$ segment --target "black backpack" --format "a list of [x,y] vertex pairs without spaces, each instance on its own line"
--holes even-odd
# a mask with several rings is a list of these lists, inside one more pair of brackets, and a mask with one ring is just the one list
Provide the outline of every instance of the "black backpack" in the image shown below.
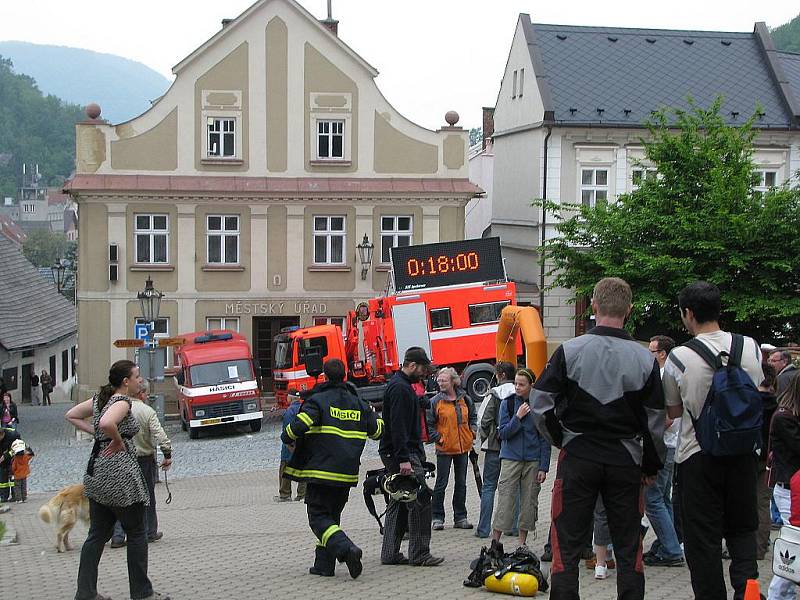
[[[712,456],[731,456],[751,454],[762,447],[763,406],[761,397],[756,386],[741,366],[741,361],[744,344],[744,337],[733,333],[730,353],[722,352],[715,355],[705,344],[695,338],[683,344],[699,355],[714,371],[712,383],[700,414],[697,418],[690,414],[695,430],[695,434],[702,451]],[[722,359],[723,354],[728,356],[727,364],[723,366]]]

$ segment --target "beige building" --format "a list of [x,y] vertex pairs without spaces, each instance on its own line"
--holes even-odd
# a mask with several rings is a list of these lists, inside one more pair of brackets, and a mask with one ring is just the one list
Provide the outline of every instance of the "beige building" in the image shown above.
[[[80,265],[77,296],[80,347],[79,380],[83,390],[92,390],[105,381],[109,362],[133,353],[112,347],[113,340],[133,337],[139,311],[136,295],[151,275],[156,288],[165,293],[156,330],[162,336],[219,327],[241,331],[252,343],[255,356],[266,369],[265,385],[270,385],[271,341],[283,326],[340,321],[356,303],[386,290],[390,246],[463,239],[465,205],[480,190],[468,181],[467,132],[455,125],[457,114],[448,115],[449,124],[434,132],[415,125],[394,110],[376,86],[377,71],[336,36],[336,21],[319,21],[293,0],[259,0],[176,66],[174,84],[145,114],[115,126],[102,120],[97,105],[86,108],[89,119],[77,125],[77,171],[66,187],[78,204]],[[375,247],[372,263],[363,276],[356,246],[366,237]]]
[[[555,235],[554,216],[530,205],[537,197],[559,202],[594,204],[633,190],[643,179],[657,174],[645,163],[641,138],[648,133],[642,124],[653,112],[665,106],[684,107],[690,94],[700,106],[708,106],[718,96],[724,96],[723,117],[731,124],[741,123],[760,108],[753,160],[760,178],[756,191],[782,184],[800,172],[800,55],[776,51],[765,24],[757,23],[752,32],[730,33],[533,24],[528,14],[520,14],[494,110],[484,108],[484,131],[492,130],[493,143],[470,156],[472,181],[492,194],[469,205],[467,215],[467,231],[500,237],[509,277],[526,286],[531,295],[520,294],[520,299],[539,305],[542,278],[537,256],[544,228],[547,238]],[[585,309],[586,303],[571,304],[572,290],[556,289],[545,292],[543,318],[549,340],[563,340],[583,332],[588,323],[574,318]]]

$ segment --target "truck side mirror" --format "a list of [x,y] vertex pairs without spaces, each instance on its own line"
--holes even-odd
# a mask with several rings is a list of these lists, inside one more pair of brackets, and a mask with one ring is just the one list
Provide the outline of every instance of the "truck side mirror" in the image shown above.
[[181,369],[176,373],[175,378],[178,384],[179,385],[183,386],[185,382],[185,378],[183,370]]
[[305,369],[309,376],[316,378],[323,373],[323,361],[322,357],[319,353],[316,352],[312,353],[306,353],[304,360]]

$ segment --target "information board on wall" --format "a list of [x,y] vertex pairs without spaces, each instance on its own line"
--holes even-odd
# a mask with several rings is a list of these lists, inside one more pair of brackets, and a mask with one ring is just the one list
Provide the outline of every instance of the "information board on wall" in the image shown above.
[[453,241],[413,246],[395,247],[391,249],[391,261],[396,292],[478,282],[504,280],[505,276],[499,237]]

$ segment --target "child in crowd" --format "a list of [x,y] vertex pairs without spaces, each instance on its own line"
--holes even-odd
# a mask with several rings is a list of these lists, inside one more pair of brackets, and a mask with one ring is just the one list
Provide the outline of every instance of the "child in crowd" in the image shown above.
[[12,461],[12,473],[14,480],[13,494],[15,502],[25,502],[27,499],[27,480],[30,475],[30,463],[34,455],[33,450],[26,445],[24,441],[20,439],[13,442],[12,447],[13,458]]
[[[292,500],[292,488],[291,481],[283,477],[284,471],[291,457],[291,450],[284,444],[282,444],[281,451],[281,457],[279,469],[279,495],[273,497],[275,502],[286,502]],[[297,390],[293,389],[288,391],[289,406],[284,413],[282,421],[282,430],[295,419],[302,406],[302,398]],[[294,499],[299,502],[305,499],[306,483],[301,482],[297,484],[297,494]]]

